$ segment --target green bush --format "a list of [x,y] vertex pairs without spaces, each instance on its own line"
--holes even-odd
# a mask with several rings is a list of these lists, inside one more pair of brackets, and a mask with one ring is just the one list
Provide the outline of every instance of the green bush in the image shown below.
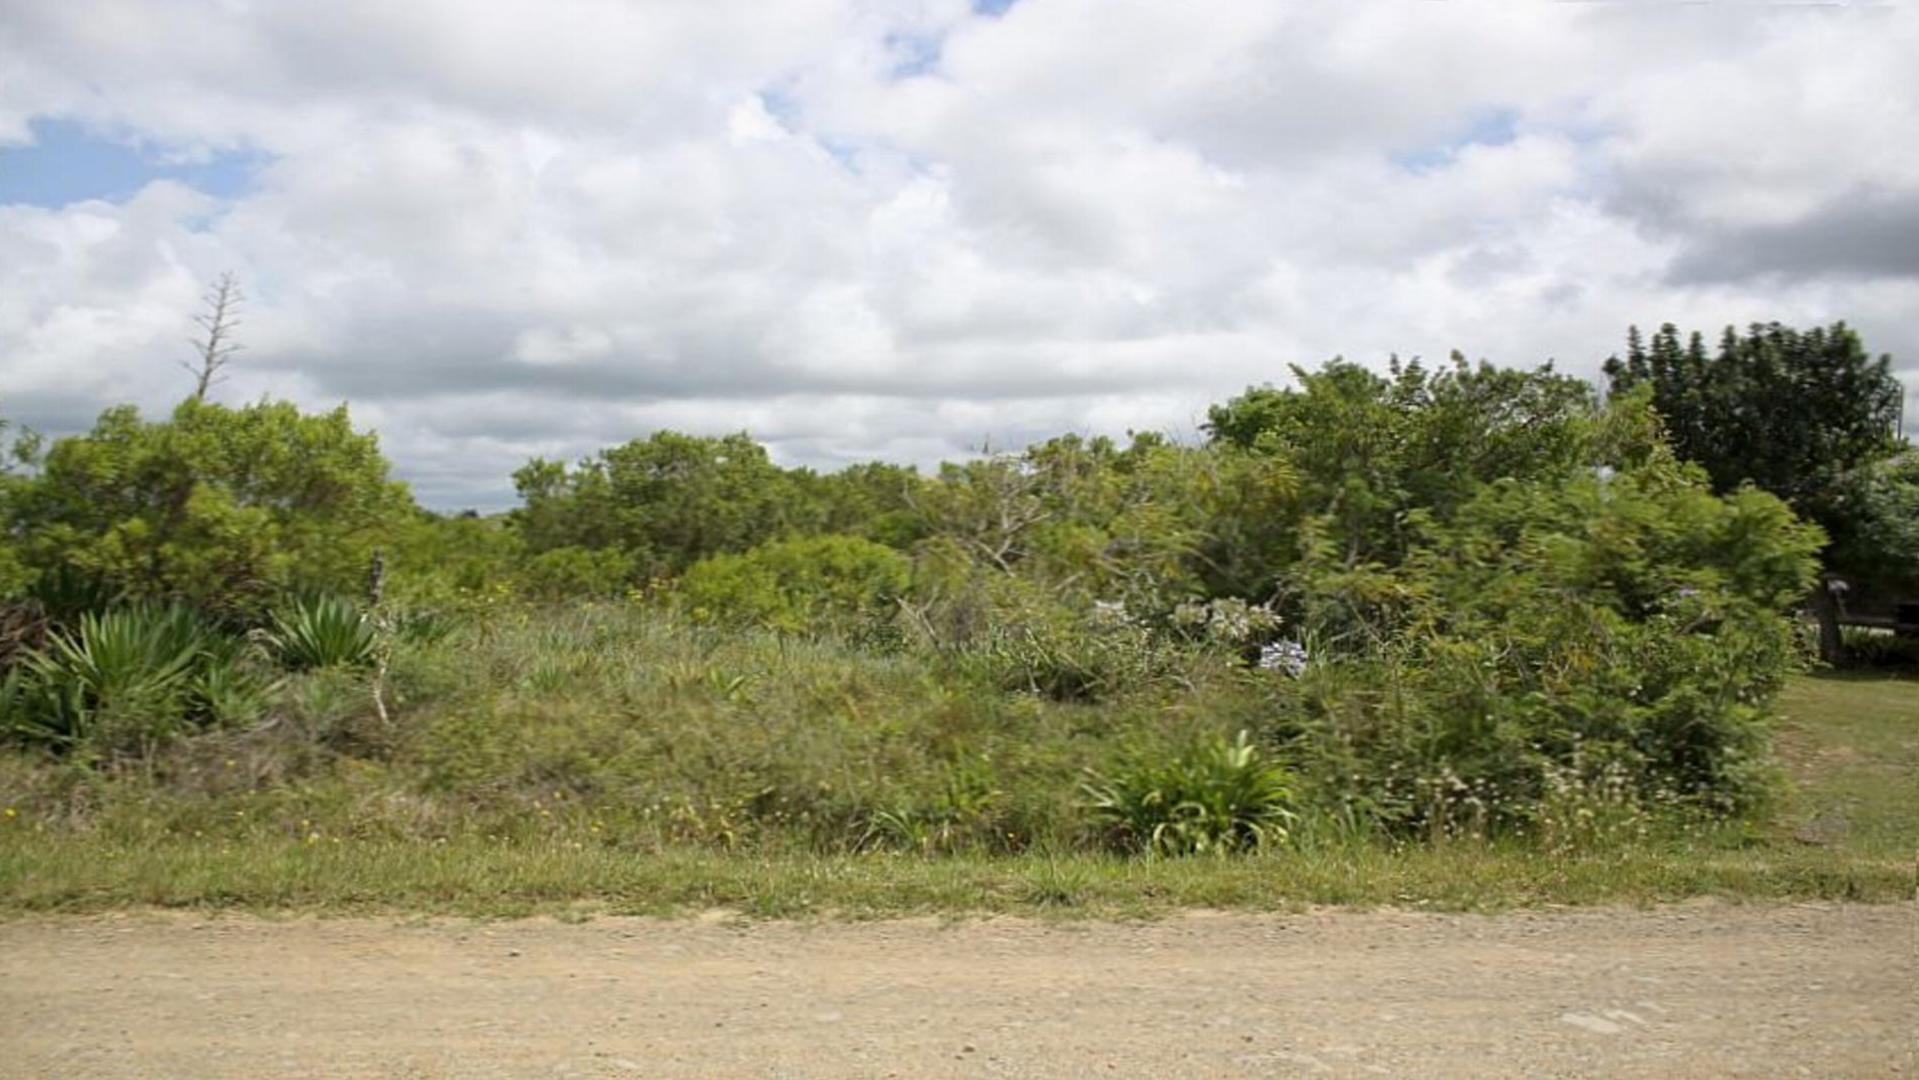
[[1029,600],[994,610],[985,640],[964,656],[974,665],[983,668],[999,689],[1034,693],[1060,702],[1097,702],[1166,683],[1176,684],[1199,659],[1197,653],[1158,633],[1118,607],[1098,607],[1082,612],[1066,606]]
[[89,432],[53,441],[0,502],[0,512],[26,566],[41,574],[70,573],[117,596],[154,601],[177,601],[233,619],[255,619],[287,588],[347,588],[363,577],[372,551],[412,508],[405,486],[392,482],[375,436],[354,430],[345,407],[309,416],[290,403],[264,401],[235,409],[188,398],[165,420],[146,420],[131,406],[108,409]]
[[[1318,657],[1294,679],[1274,679],[1276,733],[1291,745],[1318,796],[1397,829],[1527,827],[1555,777],[1575,764],[1603,762],[1631,778],[1632,797],[1717,812],[1752,809],[1770,794],[1765,708],[1787,674],[1804,662],[1791,621],[1781,612],[1811,581],[1819,532],[1796,521],[1776,498],[1747,490],[1722,500],[1681,469],[1487,487],[1450,522],[1421,525],[1420,545],[1401,567],[1309,570],[1300,579],[1307,629],[1337,629],[1331,656]],[[1325,628],[1309,625],[1318,612],[1335,612]]]
[[1850,627],[1843,630],[1843,666],[1850,669],[1869,670],[1877,669],[1908,670],[1919,669],[1919,638],[1895,635],[1889,631]]
[[694,564],[678,582],[678,600],[695,621],[796,632],[835,626],[863,626],[890,615],[895,601],[908,591],[910,563],[899,551],[853,536],[821,536],[772,542],[738,555],[716,555]]
[[592,549],[568,546],[545,551],[526,560],[520,571],[520,588],[529,598],[545,601],[616,596],[626,589],[633,574],[633,560],[616,548]]
[[1170,760],[1138,755],[1106,774],[1094,772],[1083,788],[1091,811],[1106,827],[1109,840],[1120,847],[1166,855],[1224,853],[1284,845],[1295,817],[1293,784],[1288,769],[1267,759],[1245,730],[1233,742],[1217,736],[1195,742]]

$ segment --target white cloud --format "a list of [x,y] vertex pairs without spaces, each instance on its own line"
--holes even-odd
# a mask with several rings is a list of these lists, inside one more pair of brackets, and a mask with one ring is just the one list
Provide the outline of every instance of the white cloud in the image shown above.
[[[224,202],[160,181],[123,204],[0,207],[0,412],[57,428],[119,399],[161,408],[185,386],[177,367],[203,282],[232,268],[252,296],[228,398],[283,393],[317,405],[349,398],[425,497],[443,505],[505,501],[510,470],[532,454],[568,456],[663,426],[760,434],[784,460],[823,464],[876,455],[926,460],[1064,430],[1192,429],[1207,402],[1338,352],[1365,361],[1451,350],[1590,373],[1631,322],[1853,319],[1874,347],[1919,360],[1919,282],[1890,251],[1844,273],[1767,274],[1766,251],[1831,219],[1865,191],[1881,220],[1919,205],[1919,82],[1915,18],[1901,9],[1646,5],[1120,3],[1109,0],[1021,0],[999,18],[973,17],[961,0],[661,3],[204,1],[0,0],[0,140],[23,141],[33,118],[62,118],[175,155],[248,149],[271,156],[246,194]],[[1741,252],[1710,274],[1695,267],[1718,251]]]

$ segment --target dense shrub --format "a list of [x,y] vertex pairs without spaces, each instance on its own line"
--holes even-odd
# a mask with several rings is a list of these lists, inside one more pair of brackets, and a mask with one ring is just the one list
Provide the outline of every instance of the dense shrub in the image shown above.
[[1364,603],[1336,603],[1355,590],[1351,571],[1305,576],[1306,611],[1337,609],[1341,645],[1281,689],[1280,722],[1322,793],[1393,826],[1428,826],[1465,816],[1492,826],[1527,822],[1555,775],[1579,762],[1624,769],[1637,796],[1723,811],[1749,806],[1767,792],[1765,705],[1800,658],[1793,628],[1780,609],[1811,582],[1820,536],[1770,496],[1748,491],[1720,500],[1682,469],[1662,467],[1547,483],[1493,485],[1465,506],[1452,524],[1425,524],[1421,545],[1403,566],[1370,573]]
[[[1801,657],[1786,611],[1808,588],[1822,538],[1771,496],[1744,489],[1720,497],[1667,450],[1643,390],[1602,403],[1574,379],[1461,365],[1433,374],[1408,364],[1383,377],[1337,363],[1287,389],[1259,388],[1213,412],[1209,445],[1062,437],[1016,453],[945,466],[934,477],[875,465],[828,477],[777,467],[751,440],[654,434],[570,467],[535,461],[517,477],[527,505],[509,518],[432,517],[397,503],[372,443],[334,416],[185,406],[165,425],[115,411],[88,437],[55,445],[41,473],[3,473],[0,589],[27,590],[5,631],[0,717],[19,739],[147,760],[205,728],[199,747],[252,738],[266,778],[337,767],[340,784],[375,784],[359,827],[425,836],[449,815],[519,836],[566,815],[606,825],[608,843],[798,843],[824,849],[937,852],[1099,844],[1167,853],[1240,850],[1285,840],[1292,817],[1391,833],[1580,835],[1587,800],[1611,813],[1742,813],[1761,805],[1771,783],[1765,731],[1771,697]],[[351,601],[376,534],[394,543],[379,631]],[[306,466],[281,452],[260,475],[244,459],[276,432],[314,457]],[[129,596],[204,600],[199,610],[123,606]],[[388,674],[377,711],[360,668],[377,656]],[[1902,522],[1906,488],[1880,485],[1885,521]],[[333,583],[331,597],[288,600],[308,575]]]
[[716,555],[693,565],[679,582],[678,600],[695,620],[792,632],[836,626],[864,627],[892,614],[895,601],[906,593],[910,579],[910,560],[893,549],[855,536],[823,536],[773,542],[739,555]]
[[544,551],[527,559],[521,566],[519,577],[521,590],[530,598],[545,601],[557,601],[569,599],[602,598],[619,594],[628,587],[634,572],[634,561],[622,551],[615,549],[596,549],[568,546]]
[[1856,670],[1898,670],[1919,671],[1919,637],[1902,636],[1883,630],[1848,628],[1844,636],[1844,667]]
[[703,557],[722,552],[740,552],[779,535],[809,515],[800,480],[772,463],[763,447],[742,433],[718,438],[704,438],[672,432],[660,432],[608,449],[573,466],[536,459],[515,473],[514,481],[525,505],[514,514],[517,526],[532,552],[569,548],[621,551],[641,577],[677,574]]
[[990,629],[968,657],[1002,689],[1029,692],[1060,701],[1098,702],[1179,679],[1200,657],[1181,642],[1158,633],[1117,604],[1081,609],[1023,596],[992,611]]

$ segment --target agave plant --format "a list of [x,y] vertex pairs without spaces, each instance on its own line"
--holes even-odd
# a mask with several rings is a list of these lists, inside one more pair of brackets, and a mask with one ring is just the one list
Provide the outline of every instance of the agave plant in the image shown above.
[[281,665],[293,670],[309,670],[334,667],[364,666],[372,663],[377,653],[378,637],[375,627],[352,602],[329,593],[298,598],[274,616],[273,627],[263,635],[263,641]]
[[82,615],[73,631],[52,633],[45,648],[30,653],[14,674],[7,694],[10,725],[25,734],[58,743],[75,743],[92,738],[105,723],[144,746],[182,726],[191,710],[191,683],[210,631],[186,608],[136,606]]
[[1243,730],[1232,743],[1220,738],[1198,742],[1171,760],[1136,759],[1109,777],[1095,772],[1084,787],[1090,809],[1107,824],[1115,840],[1159,854],[1173,855],[1253,849],[1285,843],[1295,816],[1289,808],[1294,800],[1289,773],[1282,765],[1262,759],[1259,748]]

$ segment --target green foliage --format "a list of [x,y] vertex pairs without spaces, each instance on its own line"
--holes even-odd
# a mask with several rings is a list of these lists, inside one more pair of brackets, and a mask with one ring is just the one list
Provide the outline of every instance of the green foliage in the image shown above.
[[998,590],[997,605],[988,615],[990,629],[969,656],[1001,689],[1026,692],[1065,702],[1096,702],[1178,679],[1197,659],[1181,643],[1159,634],[1117,604],[1080,609],[1050,599],[1037,589],[1016,587]]
[[250,666],[242,642],[221,633],[182,607],[131,606],[82,615],[73,631],[54,631],[46,648],[30,654],[7,674],[0,696],[0,719],[15,738],[107,756],[149,756],[155,747],[203,723],[254,719],[271,685]]
[[377,630],[354,603],[334,594],[311,594],[296,599],[273,615],[273,626],[262,637],[275,659],[287,669],[299,671],[338,667],[357,667],[372,664],[379,646]]
[[389,596],[409,604],[445,607],[508,589],[516,582],[528,560],[518,535],[502,514],[484,518],[476,513],[445,515],[419,510],[398,522],[389,537]]
[[[1910,541],[1919,530],[1919,490],[1883,466],[1905,445],[1895,430],[1903,390],[1891,373],[1890,356],[1870,357],[1856,333],[1842,323],[1803,331],[1777,324],[1753,324],[1744,335],[1727,326],[1716,352],[1709,354],[1698,332],[1682,346],[1678,329],[1667,323],[1645,344],[1635,327],[1630,333],[1626,358],[1611,357],[1604,368],[1616,393],[1636,389],[1649,395],[1679,456],[1701,465],[1722,493],[1750,483],[1777,495],[1825,529],[1833,544],[1824,554],[1826,570],[1878,590],[1910,588],[1919,578]],[[1833,598],[1824,587],[1810,597],[1821,616],[1821,654],[1829,663],[1840,660],[1843,652]]]
[[1825,524],[1824,503],[1835,478],[1893,452],[1901,388],[1891,373],[1890,356],[1870,357],[1856,332],[1842,323],[1802,331],[1777,323],[1752,325],[1743,335],[1728,326],[1712,354],[1695,331],[1683,345],[1677,328],[1668,323],[1644,344],[1636,328],[1630,331],[1627,356],[1610,358],[1604,367],[1615,392],[1648,385],[1676,452],[1703,466],[1721,493],[1748,482],[1773,493]]
[[[11,424],[0,417],[0,524],[4,524],[4,512],[18,497],[18,490],[25,480],[16,470],[16,466],[30,464],[38,458],[39,438],[30,432],[13,435],[8,434]],[[24,595],[33,583],[35,575],[19,542],[10,529],[0,527],[0,603],[12,602]]]
[[[237,411],[190,403],[161,425],[111,411],[91,435],[54,445],[37,472],[0,473],[6,539],[28,599],[6,617],[7,654],[47,641],[7,674],[0,710],[21,736],[142,758],[161,771],[179,733],[277,746],[273,777],[328,768],[334,754],[376,765],[429,816],[462,805],[518,837],[577,798],[628,845],[797,843],[824,850],[941,853],[1109,842],[1168,853],[1276,845],[1301,812],[1324,834],[1526,834],[1577,848],[1662,816],[1747,813],[1763,806],[1773,784],[1766,733],[1772,695],[1802,657],[1785,611],[1808,588],[1822,536],[1774,496],[1746,487],[1718,495],[1664,444],[1651,386],[1625,387],[1602,405],[1586,385],[1553,373],[1465,365],[1395,365],[1385,377],[1339,362],[1213,409],[1208,445],[1066,436],[1011,454],[943,466],[934,476],[872,463],[829,475],[779,468],[745,435],[706,440],[662,431],[569,467],[535,460],[515,476],[526,505],[502,518],[422,514],[385,480],[376,445],[345,422],[268,405]],[[201,628],[175,651],[81,616],[142,596],[176,598],[253,640],[291,676],[277,681],[238,635]],[[1884,461],[1843,474],[1871,527],[1835,539],[1882,547],[1904,536],[1910,470]],[[383,639],[353,603],[373,542],[391,554]],[[377,656],[389,676],[381,701],[407,722],[374,725],[361,668]],[[1073,797],[1088,765],[1110,770],[1091,781],[1092,807]]]
[[1245,730],[1231,742],[1217,736],[1190,744],[1174,757],[1138,756],[1114,769],[1110,775],[1094,772],[1083,787],[1089,806],[1115,845],[1165,855],[1224,853],[1284,845],[1295,817],[1293,788],[1289,771],[1266,758]]
[[[1059,598],[1083,606],[1098,600],[1122,602],[1136,612],[1161,615],[1205,587],[1206,577],[1229,567],[1237,552],[1219,550],[1215,539],[1241,524],[1234,514],[1264,515],[1289,493],[1286,471],[1173,445],[1153,436],[1139,436],[1124,450],[1108,439],[1063,436],[1012,455],[944,466],[937,479],[914,493],[923,531],[947,550],[983,567],[1042,583]],[[1213,529],[1222,518],[1230,519],[1225,529]]]
[[607,450],[572,467],[537,459],[515,473],[514,481],[525,505],[513,515],[521,536],[534,553],[566,548],[621,550],[631,559],[637,578],[673,575],[711,554],[743,551],[787,531],[804,512],[799,481],[770,461],[764,449],[743,433],[717,438],[703,438],[664,431]]
[[1350,561],[1398,558],[1410,542],[1407,514],[1416,508],[1444,519],[1483,485],[1501,479],[1540,478],[1603,464],[1635,449],[1607,445],[1603,415],[1588,384],[1543,367],[1532,372],[1470,365],[1456,353],[1450,368],[1429,373],[1419,362],[1393,366],[1387,377],[1338,360],[1315,372],[1293,368],[1298,388],[1258,387],[1210,411],[1207,429],[1215,444],[1284,459],[1298,477],[1300,514],[1320,518],[1316,529]]
[[1826,503],[1832,511],[1825,516],[1832,543],[1826,555],[1830,564],[1858,580],[1862,591],[1919,599],[1919,451],[1909,450],[1855,469],[1836,480]]
[[614,596],[625,590],[634,575],[632,558],[624,551],[612,548],[596,549],[568,546],[544,551],[525,560],[520,568],[519,583],[521,590],[530,598],[546,601]]
[[1879,629],[1847,628],[1845,632],[1845,667],[1857,670],[1879,670],[1919,672],[1919,637],[1902,636]]
[[915,496],[926,484],[915,468],[880,462],[855,464],[822,476],[794,470],[788,474],[799,481],[813,507],[794,514],[792,525],[814,528],[823,533],[851,535],[903,550],[925,536],[923,523],[913,508]]
[[176,600],[197,608],[239,616],[258,615],[278,592],[293,586],[345,588],[358,580],[380,533],[411,506],[404,487],[391,482],[375,436],[354,432],[345,408],[309,417],[288,403],[262,403],[236,409],[188,400],[167,421],[145,422],[131,406],[107,410],[90,433],[54,441],[38,462],[37,472],[15,484],[4,506],[10,535],[20,538],[20,558],[38,575],[69,573],[132,599]]
[[1800,660],[1795,633],[1780,609],[1811,582],[1820,535],[1772,497],[1749,489],[1721,500],[1671,465],[1602,476],[1492,485],[1448,523],[1424,522],[1420,550],[1399,567],[1308,574],[1302,579],[1308,632],[1332,644],[1334,654],[1276,689],[1281,730],[1324,798],[1391,828],[1438,828],[1464,814],[1478,827],[1524,825],[1549,792],[1553,777],[1609,762],[1627,770],[1635,797],[1716,812],[1747,810],[1768,794],[1764,706]]
[[773,542],[739,555],[715,555],[692,566],[679,582],[678,599],[695,620],[796,632],[833,626],[867,626],[892,613],[895,601],[906,593],[910,578],[910,560],[893,549],[857,537],[823,536]]

